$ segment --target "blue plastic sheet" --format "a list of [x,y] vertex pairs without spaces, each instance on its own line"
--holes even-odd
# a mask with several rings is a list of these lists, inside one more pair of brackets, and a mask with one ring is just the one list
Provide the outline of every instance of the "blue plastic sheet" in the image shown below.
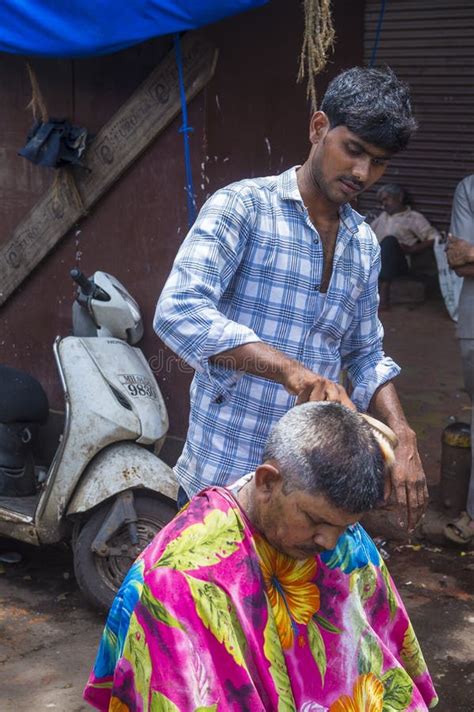
[[231,15],[266,4],[269,0],[0,0],[0,51],[19,54],[67,57],[87,56],[111,53],[153,37],[196,28],[219,20]]

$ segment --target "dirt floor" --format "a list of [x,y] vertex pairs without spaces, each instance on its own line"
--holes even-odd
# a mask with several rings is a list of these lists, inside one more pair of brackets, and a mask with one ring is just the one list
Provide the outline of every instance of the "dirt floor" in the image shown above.
[[[81,702],[81,691],[94,656],[104,619],[86,606],[76,588],[68,549],[50,549],[41,551],[0,540],[0,550],[19,550],[23,557],[19,564],[0,564],[0,712],[42,712],[48,710],[63,712],[84,712],[90,708]],[[380,535],[379,545],[388,559],[389,567],[410,613],[440,696],[439,712],[474,712],[474,551],[465,551],[439,543],[437,539],[416,538],[409,542],[376,524],[374,535]],[[416,306],[396,306],[383,317],[386,333],[386,351],[403,366],[403,373],[398,380],[399,391],[410,420],[418,434],[421,452],[433,494],[432,518],[439,519],[441,514],[436,502],[440,463],[440,436],[451,415],[469,421],[469,401],[463,392],[457,343],[454,337],[454,327],[440,301],[432,300]]]

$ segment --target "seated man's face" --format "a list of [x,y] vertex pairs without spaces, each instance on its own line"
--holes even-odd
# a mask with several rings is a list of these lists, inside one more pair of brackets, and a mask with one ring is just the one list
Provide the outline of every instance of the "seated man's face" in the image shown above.
[[271,545],[280,551],[295,559],[306,559],[324,551],[335,547],[338,539],[348,526],[359,521],[363,514],[353,514],[337,508],[322,495],[313,495],[301,490],[294,490],[285,495],[283,488],[283,481],[280,476],[261,482],[256,475],[255,506],[255,523]]
[[384,211],[391,215],[400,212],[404,210],[404,206],[401,195],[392,194],[387,192],[382,192],[379,196],[379,200],[382,207]]

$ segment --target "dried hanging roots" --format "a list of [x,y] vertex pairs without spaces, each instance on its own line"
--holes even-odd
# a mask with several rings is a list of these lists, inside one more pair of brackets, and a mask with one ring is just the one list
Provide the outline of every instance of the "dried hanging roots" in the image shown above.
[[312,110],[317,110],[316,77],[324,68],[327,62],[328,54],[334,43],[335,35],[331,12],[331,0],[304,0],[305,28],[303,44],[300,59],[300,63],[297,81],[301,82],[307,75],[307,97],[310,101]]

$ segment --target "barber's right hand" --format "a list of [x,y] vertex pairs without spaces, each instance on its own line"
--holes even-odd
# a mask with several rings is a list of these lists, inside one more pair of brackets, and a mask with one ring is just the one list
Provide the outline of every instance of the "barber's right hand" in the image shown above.
[[290,370],[284,383],[286,390],[293,395],[297,396],[296,404],[299,405],[306,402],[315,401],[331,401],[340,403],[350,409],[355,411],[356,407],[348,395],[344,387],[322,376],[311,371],[303,366],[298,367],[300,368],[295,367]]

